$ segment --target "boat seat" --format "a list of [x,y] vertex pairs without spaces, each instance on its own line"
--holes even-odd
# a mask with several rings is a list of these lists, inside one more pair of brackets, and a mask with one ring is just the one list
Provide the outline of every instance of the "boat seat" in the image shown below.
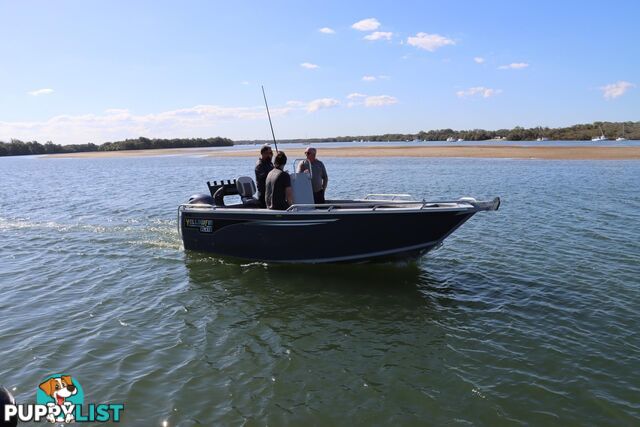
[[255,206],[259,206],[259,202],[254,196],[257,190],[255,183],[251,177],[245,176],[241,176],[236,179],[236,184],[237,190],[243,204],[248,205]]

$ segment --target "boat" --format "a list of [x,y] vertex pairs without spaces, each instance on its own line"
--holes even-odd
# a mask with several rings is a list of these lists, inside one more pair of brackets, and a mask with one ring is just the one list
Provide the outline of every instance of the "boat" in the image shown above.
[[596,137],[594,137],[590,140],[593,142],[607,141],[608,139],[604,134],[604,133],[602,130],[602,128],[600,128],[601,132],[601,135]]
[[538,127],[538,133],[539,135],[536,139],[537,142],[542,142],[547,141],[550,139],[548,138],[543,136],[543,131],[542,127]]
[[458,137],[457,142],[463,142],[466,141],[462,138],[459,138]]
[[[434,201],[417,200],[408,194],[370,194],[360,199],[340,200],[327,200],[322,204],[314,204],[310,174],[294,172],[291,176],[294,202],[287,210],[261,209],[255,197],[256,187],[252,178],[244,176],[232,180],[207,182],[210,194],[196,194],[178,208],[178,228],[185,250],[211,253],[218,257],[267,263],[304,264],[350,262],[370,262],[415,259],[440,246],[447,237],[478,212],[499,210],[500,201],[499,197],[486,201],[465,197],[456,200]],[[240,197],[240,203],[225,204],[226,196]]]
[[455,142],[456,140],[456,138],[452,137],[448,137],[446,140],[446,142]]
[[625,132],[624,129],[624,122],[623,124],[622,131],[622,135],[614,140],[618,142],[627,141],[628,139],[624,137]]

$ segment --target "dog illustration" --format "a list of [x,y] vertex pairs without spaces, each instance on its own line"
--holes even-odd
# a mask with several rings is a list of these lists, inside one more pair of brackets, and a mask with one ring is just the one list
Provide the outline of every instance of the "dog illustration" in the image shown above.
[[[52,398],[53,398],[55,403],[49,403],[48,406],[54,405],[61,406],[68,406],[72,404],[69,402],[65,403],[66,398],[76,394],[78,390],[76,386],[73,383],[71,376],[62,376],[58,377],[54,377],[50,378],[39,385],[39,388]],[[66,423],[70,423],[75,421],[73,413],[71,412],[63,419],[59,417],[58,420],[51,414],[46,419],[51,422],[62,421]]]

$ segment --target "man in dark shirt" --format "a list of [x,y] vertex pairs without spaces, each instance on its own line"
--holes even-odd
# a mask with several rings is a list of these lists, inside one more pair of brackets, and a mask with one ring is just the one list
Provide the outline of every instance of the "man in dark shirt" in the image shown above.
[[285,210],[292,204],[293,198],[293,194],[291,186],[291,180],[289,174],[282,170],[287,162],[287,158],[284,152],[280,151],[276,156],[274,162],[274,169],[268,174],[265,187],[266,203],[268,209]]
[[260,157],[256,163],[255,170],[257,193],[261,208],[266,208],[265,195],[265,182],[268,174],[273,168],[272,160],[273,154],[271,147],[265,144],[260,151]]

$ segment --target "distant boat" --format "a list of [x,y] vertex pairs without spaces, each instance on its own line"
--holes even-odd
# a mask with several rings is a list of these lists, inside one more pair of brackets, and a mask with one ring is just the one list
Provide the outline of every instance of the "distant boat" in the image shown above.
[[623,122],[622,132],[622,136],[619,137],[614,140],[619,142],[622,141],[627,141],[628,139],[624,137],[624,124]]
[[602,130],[602,128],[600,128],[601,132],[601,135],[597,137],[594,137],[590,140],[593,142],[607,141],[608,139],[604,134],[604,133]]
[[548,141],[549,140],[548,138],[543,136],[543,132],[542,127],[538,127],[539,133],[539,137],[535,140],[538,142]]
[[458,137],[457,142],[463,142],[466,141],[462,138],[459,138]]
[[449,136],[446,140],[446,142],[455,142],[456,140],[456,138],[450,137]]

